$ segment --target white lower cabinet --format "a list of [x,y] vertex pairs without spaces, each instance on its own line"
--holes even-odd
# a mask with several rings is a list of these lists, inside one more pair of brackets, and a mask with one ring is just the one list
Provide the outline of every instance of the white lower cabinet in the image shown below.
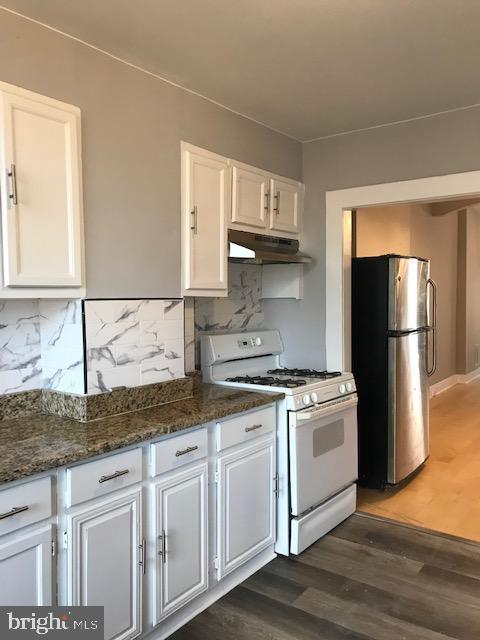
[[[275,406],[270,405],[188,430],[181,434],[101,457],[22,483],[10,485],[0,490],[3,528],[0,532],[0,606],[21,605],[104,606],[105,640],[131,640],[143,634],[154,640],[162,640],[274,557],[275,529],[276,456]],[[57,525],[61,535],[59,545],[56,538]],[[51,501],[57,489],[56,504]]]
[[54,604],[54,596],[53,587],[54,583],[52,550],[53,534],[54,528],[49,524],[25,534],[19,533],[11,540],[0,544],[0,606],[48,606]]
[[237,446],[219,457],[217,464],[217,500],[218,504],[217,525],[217,562],[219,579],[229,573],[273,543],[275,539],[275,497],[276,488],[275,441],[273,436],[268,436],[250,444]]
[[207,492],[208,465],[206,461],[181,472],[169,473],[159,478],[153,487],[154,499],[156,555],[154,583],[154,625],[158,624],[163,618],[187,603],[207,589],[208,585],[207,520],[208,509]]
[[74,606],[99,605],[104,606],[105,626],[104,640],[126,640],[135,637],[141,633],[142,571],[145,550],[142,539],[142,487],[136,489],[112,495],[102,503],[88,503],[67,516],[68,542],[68,602]]

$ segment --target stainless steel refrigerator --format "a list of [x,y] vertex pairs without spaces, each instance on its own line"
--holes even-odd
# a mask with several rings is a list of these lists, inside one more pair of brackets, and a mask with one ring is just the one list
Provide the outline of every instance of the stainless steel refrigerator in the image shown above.
[[400,483],[417,470],[427,459],[429,452],[429,377],[434,373],[436,365],[436,287],[430,276],[430,262],[422,258],[388,255],[378,257],[354,258],[352,262],[352,366],[359,394],[358,417],[359,441],[359,484],[379,488]]

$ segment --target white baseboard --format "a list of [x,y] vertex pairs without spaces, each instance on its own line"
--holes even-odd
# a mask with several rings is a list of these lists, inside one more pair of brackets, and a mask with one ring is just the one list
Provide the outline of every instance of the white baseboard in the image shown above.
[[457,384],[468,384],[472,382],[480,377],[480,368],[478,368],[473,371],[466,374],[454,374],[445,379],[438,382],[430,386],[430,397],[436,396],[452,387]]
[[450,388],[459,383],[458,376],[457,374],[454,374],[445,379],[438,382],[430,386],[430,397],[436,396]]
[[460,383],[467,384],[471,382],[480,377],[480,367],[466,374],[460,374],[458,375],[459,381]]

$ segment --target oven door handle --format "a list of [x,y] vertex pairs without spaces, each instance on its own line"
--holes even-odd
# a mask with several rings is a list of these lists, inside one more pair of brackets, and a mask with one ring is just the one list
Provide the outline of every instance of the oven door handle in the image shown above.
[[311,408],[299,411],[293,414],[296,423],[303,422],[327,416],[331,414],[339,412],[350,407],[358,405],[358,397],[355,395],[347,400],[346,400],[321,408]]

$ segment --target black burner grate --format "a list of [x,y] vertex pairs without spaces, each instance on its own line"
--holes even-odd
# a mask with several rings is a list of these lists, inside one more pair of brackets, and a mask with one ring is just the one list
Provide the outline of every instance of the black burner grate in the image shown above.
[[318,379],[325,380],[337,377],[342,375],[341,372],[336,372],[322,371],[311,369],[285,368],[279,368],[266,371],[268,374],[277,375],[282,375],[295,377],[308,378],[314,378]]
[[[307,384],[305,380],[297,378],[282,379],[274,376],[239,376],[225,379],[228,382],[243,383],[250,384],[286,388],[296,388]],[[272,371],[267,373],[273,373]]]

